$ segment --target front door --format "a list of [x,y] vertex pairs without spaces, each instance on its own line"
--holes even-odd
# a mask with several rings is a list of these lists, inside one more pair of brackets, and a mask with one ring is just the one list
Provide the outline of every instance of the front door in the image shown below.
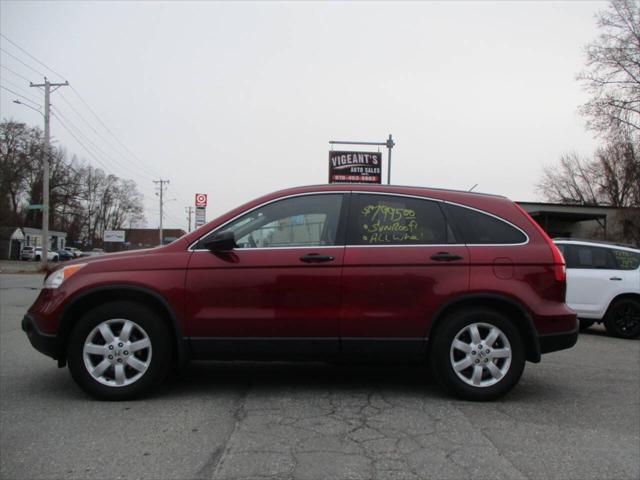
[[344,237],[341,224],[343,193],[328,193],[297,196],[275,201],[250,211],[218,229],[234,232],[237,248],[227,253],[213,253],[205,249],[206,238],[199,243],[191,257],[186,280],[186,306],[189,334],[196,353],[201,355],[223,353],[228,350],[236,356],[239,349],[246,349],[249,354],[319,354],[338,350],[341,274],[344,252]]

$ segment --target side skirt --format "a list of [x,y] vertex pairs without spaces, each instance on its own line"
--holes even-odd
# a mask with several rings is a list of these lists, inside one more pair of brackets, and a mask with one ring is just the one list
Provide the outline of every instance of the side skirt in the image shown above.
[[320,337],[314,338],[300,337],[191,337],[186,339],[191,348],[193,360],[282,360],[309,361],[328,360],[332,361],[343,360],[362,362],[394,362],[421,361],[425,359],[426,347],[426,338],[354,338]]

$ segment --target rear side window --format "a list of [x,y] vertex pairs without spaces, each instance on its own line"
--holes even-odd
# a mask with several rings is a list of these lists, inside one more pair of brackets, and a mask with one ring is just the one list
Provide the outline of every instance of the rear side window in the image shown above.
[[408,197],[388,195],[354,194],[349,222],[348,242],[352,245],[415,245],[455,243],[455,239],[437,202]]
[[633,270],[637,269],[640,265],[640,253],[632,252],[624,250],[613,249],[612,252],[617,264],[619,270]]
[[454,205],[446,204],[446,209],[448,214],[463,237],[466,244],[520,244],[526,242],[527,238],[522,232],[504,221],[494,217],[475,210]]
[[584,245],[565,245],[568,255],[566,256],[567,268],[586,269],[616,269],[616,262],[611,250],[607,248],[595,247]]

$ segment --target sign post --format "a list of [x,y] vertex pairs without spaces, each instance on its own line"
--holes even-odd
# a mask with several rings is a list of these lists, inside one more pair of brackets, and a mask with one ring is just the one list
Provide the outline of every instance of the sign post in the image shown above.
[[[348,141],[332,141],[328,142],[332,145],[336,144],[343,145],[365,145],[382,146],[386,146],[388,150],[388,159],[387,180],[387,184],[390,184],[391,174],[391,159],[392,149],[395,145],[395,144],[390,133],[388,139],[384,142],[370,142]],[[367,181],[360,181],[363,183],[382,183],[379,179],[377,182]],[[350,153],[354,154],[365,153],[367,152],[338,152],[341,153]],[[329,182],[334,183],[331,178],[331,164],[330,166],[330,175]],[[330,160],[331,158],[331,152],[330,153]],[[381,159],[381,155],[379,152],[379,154]],[[381,174],[378,175],[381,177]],[[379,166],[381,162],[380,160]]]

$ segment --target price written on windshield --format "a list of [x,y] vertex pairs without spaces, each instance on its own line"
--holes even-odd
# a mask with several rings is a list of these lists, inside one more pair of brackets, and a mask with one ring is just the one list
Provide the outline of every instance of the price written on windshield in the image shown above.
[[406,242],[416,242],[420,240],[419,235],[419,227],[416,217],[415,210],[406,208],[401,208],[382,205],[367,205],[361,211],[362,241],[366,243],[373,244],[399,243]]

